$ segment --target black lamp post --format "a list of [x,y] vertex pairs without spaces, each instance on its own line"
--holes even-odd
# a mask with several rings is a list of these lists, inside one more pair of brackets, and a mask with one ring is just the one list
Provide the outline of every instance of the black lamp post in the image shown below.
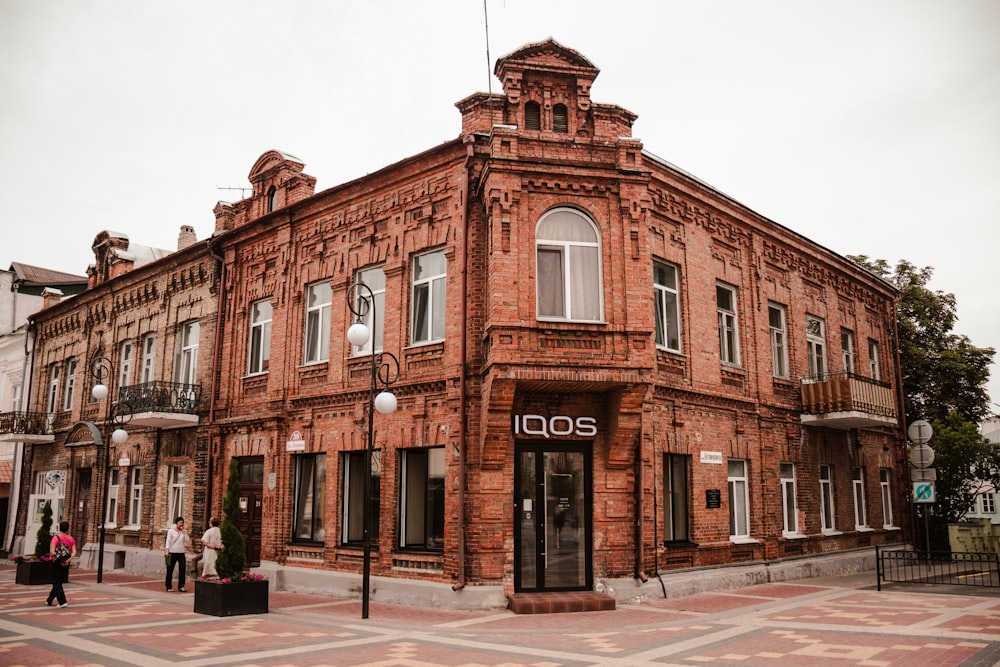
[[[371,510],[373,481],[372,468],[374,444],[374,429],[373,418],[375,410],[384,415],[395,411],[397,404],[396,397],[387,389],[399,376],[399,360],[389,352],[376,352],[374,336],[376,329],[376,313],[374,292],[366,285],[358,281],[348,290],[348,305],[355,318],[347,333],[348,341],[356,347],[363,347],[371,338],[371,368],[367,420],[367,442],[365,460],[365,484],[363,514],[363,571],[362,594],[362,619],[368,619],[370,590],[371,539],[373,514]],[[371,330],[365,323],[366,316],[370,316]],[[383,389],[376,393],[380,384]]]
[[102,442],[100,437],[96,438],[98,447],[104,445],[104,469],[102,499],[100,510],[99,545],[97,572],[97,583],[103,583],[103,565],[106,535],[107,511],[110,477],[110,457],[112,444],[119,445],[124,444],[128,438],[128,433],[122,428],[131,418],[130,411],[121,409],[124,407],[120,401],[111,401],[109,387],[105,384],[104,379],[113,375],[114,367],[105,356],[97,356],[91,364],[91,373],[96,382],[91,391],[93,398],[98,401],[108,400],[105,422],[105,436]]

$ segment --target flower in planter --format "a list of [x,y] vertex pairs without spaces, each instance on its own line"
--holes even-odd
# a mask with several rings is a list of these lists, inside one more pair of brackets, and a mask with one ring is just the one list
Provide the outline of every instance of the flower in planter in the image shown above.
[[207,578],[203,576],[199,577],[200,580],[213,581],[217,581],[220,583],[228,583],[254,581],[265,581],[268,579],[265,575],[244,571],[231,576],[217,579],[211,578]]
[[52,557],[50,553],[45,553],[40,556],[30,556],[18,555],[12,558],[12,561],[16,564],[27,562],[48,562],[52,560]]

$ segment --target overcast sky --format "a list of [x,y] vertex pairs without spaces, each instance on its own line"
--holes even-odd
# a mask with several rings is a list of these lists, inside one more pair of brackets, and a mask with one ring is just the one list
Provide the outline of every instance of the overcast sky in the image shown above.
[[[175,249],[180,225],[193,225],[200,239],[213,233],[215,203],[241,199],[249,171],[260,154],[275,148],[302,158],[320,190],[353,179],[460,135],[460,116],[453,104],[475,92],[501,91],[491,71],[497,58],[548,36],[579,52],[602,70],[591,91],[594,102],[620,105],[639,115],[633,130],[646,149],[695,175],[759,213],[841,254],[856,254],[936,268],[932,288],[957,295],[959,320],[956,330],[979,346],[1000,348],[1000,301],[996,268],[1000,237],[1000,3],[995,0],[686,1],[662,0],[488,0],[489,59],[482,0],[204,1],[0,0],[0,259],[3,268],[15,261],[81,274],[94,259],[89,245],[102,229],[126,233],[135,243]],[[1000,404],[1000,370],[994,365],[991,398]]]

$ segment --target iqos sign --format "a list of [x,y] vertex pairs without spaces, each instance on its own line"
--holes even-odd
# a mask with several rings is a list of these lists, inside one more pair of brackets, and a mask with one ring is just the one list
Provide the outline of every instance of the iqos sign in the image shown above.
[[572,436],[581,437],[594,437],[597,433],[597,425],[596,418],[590,417],[573,417],[558,415],[548,417],[542,415],[524,414],[512,416],[512,428],[514,436],[520,436],[545,437],[543,438]]

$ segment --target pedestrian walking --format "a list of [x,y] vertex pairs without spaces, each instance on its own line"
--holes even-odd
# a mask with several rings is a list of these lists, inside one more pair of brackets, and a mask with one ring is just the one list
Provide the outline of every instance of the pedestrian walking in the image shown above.
[[223,545],[221,533],[219,526],[220,522],[219,518],[214,516],[210,518],[210,528],[206,530],[202,537],[203,550],[203,571],[202,576],[206,578],[217,578],[218,576],[215,565],[217,558],[218,551],[223,550]]
[[75,539],[69,533],[69,521],[61,521],[59,525],[59,533],[53,537],[50,543],[51,573],[52,587],[46,601],[47,606],[52,606],[54,601],[58,603],[59,608],[68,606],[63,584],[68,582],[68,571],[72,560],[77,554]]
[[166,570],[165,587],[168,592],[172,591],[173,569],[179,564],[178,585],[179,592],[186,592],[185,586],[186,580],[186,549],[191,540],[185,530],[183,517],[177,517],[174,525],[167,532],[165,544],[165,558]]

